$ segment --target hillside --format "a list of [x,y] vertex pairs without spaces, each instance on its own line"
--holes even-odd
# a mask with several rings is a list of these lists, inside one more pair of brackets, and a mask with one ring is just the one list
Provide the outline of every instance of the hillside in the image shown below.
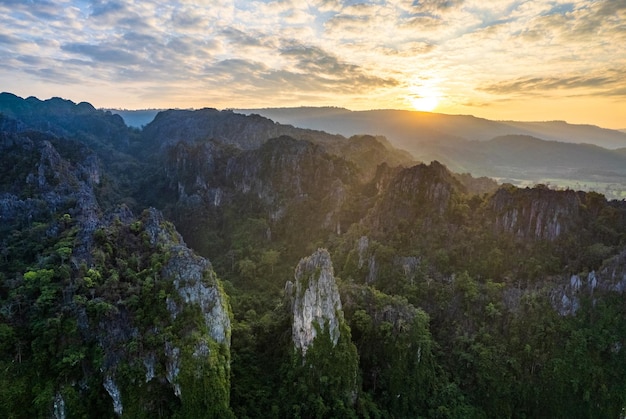
[[[60,100],[63,119],[52,102],[12,97],[0,117],[0,409],[1,417],[264,417],[483,418],[490,417],[619,418],[626,406],[626,201],[608,201],[598,192],[517,187],[452,171],[441,162],[414,164],[383,138],[364,134],[350,137],[275,123],[267,118],[208,109],[163,112],[141,130],[117,124],[121,139],[110,130],[88,130],[120,120],[109,113]],[[471,144],[475,150],[472,159],[494,165],[492,158],[540,169],[547,164],[596,164],[596,158],[619,167],[621,154],[585,144],[572,148],[526,136],[506,136],[479,143],[451,136],[454,145]]]
[[[274,108],[270,109],[240,110],[244,113],[255,112],[281,122],[310,128],[325,129],[345,135],[361,132],[368,132],[383,135],[396,147],[409,151],[417,161],[440,161],[455,171],[468,172],[475,176],[487,176],[522,186],[544,183],[560,188],[573,188],[604,193],[611,199],[625,199],[626,181],[619,149],[626,144],[626,137],[623,132],[585,125],[572,125],[561,121],[539,122],[491,121],[470,116],[392,110],[360,111],[356,112],[338,108]],[[533,142],[527,140],[532,137],[538,140]],[[496,138],[507,138],[507,140],[493,140]]]

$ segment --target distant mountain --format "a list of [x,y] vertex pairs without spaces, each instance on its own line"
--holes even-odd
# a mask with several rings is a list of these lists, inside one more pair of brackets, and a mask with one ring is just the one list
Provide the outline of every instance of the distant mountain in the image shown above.
[[406,149],[415,143],[438,142],[455,137],[471,140],[486,141],[498,136],[509,135],[529,135],[548,140],[572,143],[588,143],[611,149],[626,147],[626,133],[621,131],[606,129],[595,126],[569,124],[563,121],[535,122],[493,121],[466,115],[450,115],[434,113],[398,110],[385,110],[351,111],[346,109],[328,107],[322,108],[303,107],[295,108],[242,109],[237,111],[244,113],[257,113],[279,122],[312,129],[322,129],[348,136],[360,133],[385,135],[394,145]]
[[609,150],[589,144],[570,144],[554,141],[545,141],[531,136],[515,135],[508,135],[495,138],[485,142],[470,142],[466,144],[475,152],[466,154],[466,164],[473,164],[476,171],[492,172],[502,168],[506,170],[510,168],[531,171],[543,171],[547,173],[553,173],[557,171],[564,171],[574,177],[578,171],[593,171],[606,174],[613,173],[617,175],[626,176],[626,153],[621,153],[617,150]]
[[368,135],[354,136],[347,138],[341,135],[332,134],[319,130],[305,129],[275,122],[265,117],[255,114],[248,116],[228,110],[220,111],[214,109],[207,108],[193,111],[187,110],[170,110],[158,113],[152,122],[145,126],[141,134],[146,148],[165,148],[170,147],[181,141],[188,143],[195,143],[212,140],[240,149],[249,150],[258,148],[270,139],[285,136],[314,143],[320,146],[330,154],[343,157],[361,169],[365,177],[372,177],[377,165],[384,162],[392,166],[413,164],[414,160],[410,154],[405,151],[393,147],[385,138]]
[[475,176],[487,176],[522,186],[543,183],[558,187],[600,191],[610,198],[624,199],[626,187],[626,133],[587,125],[573,125],[561,121],[539,122],[493,121],[471,116],[392,110],[352,111],[341,108],[277,108],[246,110],[238,110],[244,113],[257,113],[282,123],[288,123],[303,127],[348,135],[365,132],[385,136],[393,146],[406,150],[419,161],[438,161],[457,172],[468,172]]
[[95,147],[103,147],[105,143],[114,145],[118,147],[126,147],[129,143],[129,137],[128,128],[121,117],[110,112],[95,109],[91,104],[85,102],[77,103],[56,97],[42,101],[34,96],[24,99],[13,94],[4,92],[0,94],[0,112],[7,117],[20,121],[22,129],[34,129],[60,136],[69,137],[86,142]]

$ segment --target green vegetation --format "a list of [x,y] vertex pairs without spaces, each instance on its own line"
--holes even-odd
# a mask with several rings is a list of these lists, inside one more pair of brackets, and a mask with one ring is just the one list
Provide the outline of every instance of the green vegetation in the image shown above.
[[[174,322],[166,301],[179,299],[170,278],[163,278],[163,266],[168,263],[170,252],[163,244],[151,246],[141,219],[127,224],[118,219],[94,231],[93,264],[88,269],[84,264],[72,270],[68,265],[77,232],[76,225],[70,218],[63,216],[44,227],[50,229],[53,224],[63,228],[62,233],[48,241],[18,240],[7,242],[11,256],[19,249],[24,256],[32,254],[35,246],[38,256],[22,275],[10,273],[16,264],[3,263],[3,271],[18,281],[3,286],[1,334],[3,338],[0,366],[4,372],[1,385],[0,415],[4,417],[48,417],[54,409],[55,400],[62,399],[66,409],[73,416],[114,416],[113,405],[102,384],[108,377],[113,377],[120,394],[124,415],[131,417],[225,417],[229,412],[229,368],[230,354],[227,346],[209,338],[202,311],[196,306],[187,306]],[[180,389],[181,398],[176,397],[170,384],[154,377],[164,377],[171,363],[181,370],[173,380]],[[29,237],[44,228],[40,223],[21,232]],[[165,349],[178,348],[174,359]]]
[[[626,204],[593,192],[555,191],[543,185],[524,189],[451,173],[439,162],[407,169],[390,166],[407,158],[374,137],[356,137],[339,146],[340,137],[288,128],[306,142],[284,136],[263,142],[249,133],[288,130],[258,117],[246,118],[211,110],[167,113],[141,132],[129,131],[108,114],[101,125],[95,108],[88,118],[50,117],[50,132],[66,133],[70,139],[32,131],[0,133],[0,417],[69,417],[203,417],[528,418],[620,418],[626,406],[626,262]],[[284,291],[300,259],[322,247],[330,253],[342,304],[338,341],[333,345],[328,325],[315,324],[317,336],[304,355],[295,349],[292,338],[293,308]],[[33,129],[47,119],[33,110],[22,121]],[[192,127],[191,140],[171,142],[185,137],[178,127]],[[210,139],[217,132],[224,142]]]

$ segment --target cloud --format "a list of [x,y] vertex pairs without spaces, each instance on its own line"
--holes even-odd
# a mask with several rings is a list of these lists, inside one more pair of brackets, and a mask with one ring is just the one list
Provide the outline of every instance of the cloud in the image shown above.
[[86,56],[90,58],[96,62],[126,65],[138,64],[142,61],[140,56],[130,51],[103,44],[93,44],[71,43],[62,46],[62,50]]
[[13,45],[18,45],[24,42],[23,40],[17,37],[5,34],[0,33],[0,44]]
[[368,73],[356,65],[346,63],[318,48],[301,45],[293,45],[283,49],[282,54],[294,62],[293,68],[274,68],[262,62],[240,59],[230,59],[222,60],[206,67],[204,79],[209,82],[217,81],[229,83],[234,83],[228,88],[269,93],[305,91],[317,92],[321,94],[332,94],[338,91],[354,93],[373,88],[394,86],[398,84],[397,80],[387,77],[381,77]]
[[57,68],[51,67],[41,67],[39,66],[35,68],[29,68],[25,69],[26,73],[33,75],[40,79],[46,80],[52,83],[59,84],[70,85],[78,83],[82,80],[81,79],[73,76],[66,71],[63,71]]
[[177,28],[184,29],[196,28],[198,29],[204,27],[206,22],[205,17],[195,9],[187,8],[183,8],[179,9],[175,9],[171,16],[171,22],[173,26]]
[[66,3],[64,2],[56,2],[52,0],[38,0],[34,2],[33,1],[15,0],[0,0],[0,7],[5,7],[8,9],[15,11],[19,10],[21,12],[37,18],[48,20],[55,20],[58,15],[59,7],[64,5],[58,3]]
[[415,11],[423,13],[439,14],[459,7],[464,4],[464,0],[419,0],[413,2],[413,7]]
[[91,16],[98,18],[105,18],[122,14],[126,13],[127,9],[124,3],[119,1],[97,0],[92,0],[91,3],[92,11]]
[[582,94],[593,95],[602,95],[621,96],[626,89],[626,68],[620,69],[611,69],[602,71],[598,71],[591,74],[541,77],[524,77],[511,80],[502,81],[480,87],[480,90],[490,93],[500,95],[521,95],[546,94],[558,90],[563,90],[568,91],[574,96],[582,93],[578,90],[583,90]]
[[220,34],[224,35],[229,42],[234,46],[247,47],[255,47],[263,45],[259,35],[255,36],[246,33],[242,31],[232,27],[228,27],[221,30]]
[[60,96],[71,90],[86,92],[100,85],[108,98],[136,102],[119,104],[130,107],[151,100],[146,106],[167,106],[170,99],[178,101],[177,106],[217,106],[211,100],[233,107],[277,99],[282,103],[305,100],[350,107],[350,102],[360,106],[405,107],[412,86],[423,84],[441,93],[443,101],[483,110],[487,103],[518,97],[559,96],[587,94],[599,97],[623,98],[626,60],[626,4],[621,0],[387,0],[171,0],[0,0],[0,90],[20,89],[21,95],[38,95],[33,86],[54,86],[56,80],[65,86],[54,94]]

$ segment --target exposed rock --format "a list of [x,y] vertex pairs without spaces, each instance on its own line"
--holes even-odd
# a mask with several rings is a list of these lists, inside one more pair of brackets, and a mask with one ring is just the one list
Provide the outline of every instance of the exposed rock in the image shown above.
[[181,365],[180,348],[172,346],[169,342],[166,342],[165,347],[165,353],[168,359],[166,366],[166,377],[168,382],[173,386],[175,395],[179,398],[181,395],[181,389],[180,384],[178,384],[177,379],[180,373]]
[[521,238],[553,241],[579,223],[580,207],[580,199],[575,191],[556,191],[541,187],[520,189],[507,187],[501,187],[491,199],[490,205],[496,217],[494,221],[496,230],[511,233]]
[[113,400],[113,407],[114,411],[117,415],[121,417],[123,413],[123,406],[121,398],[121,393],[117,385],[111,376],[107,376],[104,381],[103,385],[108,394],[110,395]]
[[226,175],[237,191],[256,195],[264,204],[275,205],[284,200],[291,199],[302,200],[310,197],[320,199],[334,195],[338,195],[334,201],[341,198],[343,184],[348,183],[350,178],[354,173],[353,169],[344,161],[331,158],[320,145],[284,136],[269,140],[260,149],[247,152],[229,160]]
[[[194,254],[190,249],[185,246],[181,236],[174,230],[172,226],[165,222],[160,212],[151,208],[143,212],[142,222],[151,245],[170,253],[170,257],[163,267],[161,273],[164,279],[172,282],[179,298],[167,298],[166,303],[168,311],[174,321],[182,312],[184,307],[196,307],[200,310],[209,338],[230,349],[230,310],[224,293],[219,286],[217,278],[209,261]],[[181,349],[167,341],[165,346],[166,364],[166,377],[174,389],[175,394],[180,397],[183,391],[178,381],[182,366]],[[199,366],[206,361],[209,353],[209,347],[204,339],[200,339],[192,352],[192,356]],[[224,365],[225,370],[229,371],[229,365]]]
[[622,294],[626,291],[626,249],[619,254],[605,261],[599,270],[581,274],[575,274],[570,276],[568,281],[561,281],[561,284],[553,288],[550,292],[550,297],[553,307],[563,316],[575,314],[580,307],[580,294],[597,295],[608,292],[616,292]]
[[[76,266],[78,260],[89,260],[92,233],[100,222],[100,210],[94,189],[100,181],[99,160],[80,143],[36,132],[28,131],[10,135],[0,133],[0,152],[7,161],[2,160],[3,171],[8,171],[11,182],[0,185],[0,222],[10,224],[29,224],[35,221],[49,221],[50,217],[66,213],[79,223],[78,241],[74,247],[72,259]],[[19,177],[10,174],[20,173]],[[74,160],[68,158],[69,153]]]
[[53,408],[53,414],[55,419],[66,419],[66,410],[65,401],[61,394],[57,393],[54,399]]
[[[150,353],[144,358],[143,362],[145,369],[146,367],[145,381],[146,383],[151,381],[155,376],[156,357],[154,353]],[[156,333],[159,330],[155,330]]]
[[288,282],[286,286],[286,295],[291,298],[293,315],[292,336],[294,346],[305,355],[308,348],[314,341],[318,333],[317,328],[324,330],[328,327],[330,338],[335,346],[340,336],[339,325],[343,318],[340,296],[334,277],[334,273],[329,253],[324,249],[319,249],[309,257],[302,258],[295,270],[295,284]]
[[[184,245],[175,245],[167,249],[173,254],[161,273],[166,277],[171,279],[184,305],[195,305],[201,309],[209,335],[219,343],[230,346],[230,320],[226,302],[223,294],[217,286],[217,278],[210,264],[207,260],[196,255]],[[182,310],[183,305],[178,304],[172,300],[167,303],[172,317],[176,318]]]
[[160,244],[164,246],[178,245],[183,243],[183,239],[174,228],[164,228],[165,221],[161,212],[153,208],[149,208],[143,211],[142,217],[143,227],[149,238],[150,243],[154,248]]
[[406,256],[404,257],[397,257],[394,262],[396,265],[400,266],[406,278],[409,283],[413,284],[419,267],[420,267],[421,263],[420,258],[413,256]]
[[360,269],[364,266],[366,259],[366,253],[368,249],[369,245],[369,240],[367,236],[361,236],[358,241],[357,246],[359,260],[358,263],[358,268]]

